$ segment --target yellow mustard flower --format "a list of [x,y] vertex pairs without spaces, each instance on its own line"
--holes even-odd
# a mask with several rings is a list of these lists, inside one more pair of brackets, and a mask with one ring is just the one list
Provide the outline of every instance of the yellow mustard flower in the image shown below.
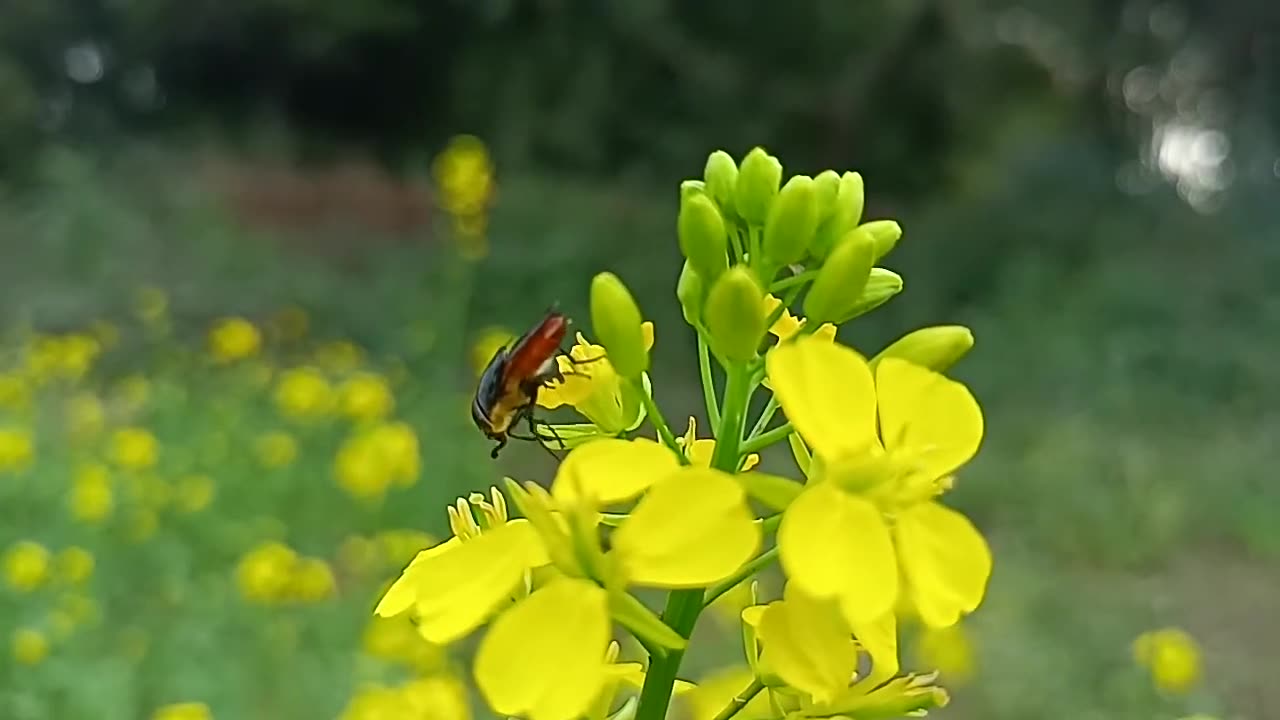
[[242,317],[229,317],[218,320],[210,330],[208,338],[209,350],[217,362],[229,363],[248,358],[256,354],[261,346],[261,332],[253,323]]
[[924,666],[936,669],[947,684],[955,686],[966,684],[972,679],[976,668],[976,660],[972,641],[962,622],[946,628],[925,628],[917,641],[916,649],[920,659]]
[[15,630],[11,637],[11,652],[15,661],[25,665],[36,665],[42,662],[49,655],[50,645],[47,635],[36,629],[23,627]]
[[159,453],[159,444],[155,436],[149,431],[140,427],[125,427],[114,432],[111,439],[111,458],[120,468],[137,471],[150,469],[156,465]]
[[258,461],[266,468],[275,469],[289,466],[296,460],[298,453],[297,442],[291,434],[283,431],[269,431],[259,436],[254,443],[254,448]]
[[299,561],[296,551],[281,543],[272,541],[264,543],[252,549],[241,558],[235,570],[235,582],[243,598],[251,601],[263,603],[272,603],[283,599],[290,589]]
[[439,190],[441,205],[451,216],[471,216],[483,213],[493,192],[493,171],[487,148],[479,138],[471,135],[460,135],[453,138],[442,153],[435,158],[432,165],[432,173]]
[[1150,673],[1153,683],[1160,690],[1175,694],[1185,694],[1198,684],[1201,674],[1201,655],[1199,647],[1194,638],[1184,630],[1169,627],[1143,633],[1134,641],[1132,649],[1135,662]]
[[418,632],[407,613],[392,617],[374,616],[362,636],[362,649],[367,654],[385,661],[397,663],[410,667],[420,674],[428,674],[443,670],[448,663],[444,647],[425,640]]
[[167,705],[156,709],[151,716],[151,720],[212,720],[213,716],[211,710],[206,704],[199,702],[183,702]]
[[[793,316],[790,311],[784,308],[781,314],[769,329],[770,333],[780,341],[784,341],[792,338],[802,329],[806,321],[803,317]],[[829,341],[834,341],[838,327],[831,323],[824,323],[814,331],[814,336]],[[782,301],[772,294],[766,294],[764,301],[764,311],[767,318],[773,315],[777,310]]]
[[22,540],[11,545],[6,551],[3,557],[3,567],[6,583],[12,588],[20,592],[30,592],[38,588],[48,580],[51,572],[52,555],[45,546],[30,540]]
[[336,579],[330,565],[321,558],[307,557],[298,560],[293,569],[289,585],[288,595],[293,599],[306,603],[313,603],[332,597],[336,590]]
[[409,717],[437,720],[470,720],[471,716],[466,687],[457,678],[444,674],[439,674],[409,681],[399,689],[405,709],[410,713]]
[[33,435],[29,430],[16,428],[0,428],[0,472],[18,472],[28,469],[34,460],[35,446]]
[[93,555],[83,547],[71,546],[59,551],[54,559],[55,574],[60,581],[73,585],[79,585],[88,581],[92,576],[95,566],[95,560]]
[[174,503],[179,512],[194,513],[202,511],[211,504],[216,494],[216,485],[212,478],[207,475],[197,474],[183,476],[178,480],[174,489]]
[[402,422],[388,422],[358,430],[344,441],[335,460],[335,470],[339,486],[353,497],[368,500],[380,499],[390,486],[408,487],[417,482],[420,471],[420,450],[417,438],[411,427]]
[[274,400],[279,411],[288,418],[307,419],[327,416],[332,410],[335,402],[334,391],[327,378],[318,369],[307,367],[288,369],[281,373],[275,389]]
[[317,347],[315,353],[315,360],[318,365],[331,373],[344,374],[356,370],[364,360],[364,352],[358,345],[346,340],[337,340],[324,343]]
[[31,389],[27,380],[19,373],[0,373],[0,408],[21,412],[27,410],[30,404],[31,396]]
[[72,485],[67,496],[68,509],[75,520],[88,524],[100,523],[112,514],[114,506],[114,494],[111,486],[109,470],[106,466],[99,463],[78,466],[73,476]]
[[105,428],[106,414],[102,401],[93,393],[81,392],[69,399],[67,403],[65,413],[67,432],[74,440],[85,440],[96,436]]
[[875,378],[865,360],[850,348],[817,338],[803,337],[774,349],[765,360],[777,397],[791,424],[814,454],[808,484],[785,510],[778,535],[780,559],[789,579],[811,596],[836,599],[850,624],[869,622],[884,615],[899,602],[900,577],[910,605],[928,626],[948,627],[980,605],[991,570],[991,554],[985,541],[966,517],[933,501],[949,484],[950,475],[977,452],[983,429],[981,410],[966,387],[929,370],[889,357],[878,363]]
[[[563,405],[571,406],[590,421],[601,434],[614,436],[636,428],[644,419],[644,408],[641,400],[616,372],[607,357],[603,346],[591,344],[581,333],[577,333],[577,342],[569,351],[570,359],[562,356],[557,359],[565,381],[553,383],[538,394],[538,405],[552,410]],[[651,350],[654,343],[654,327],[651,321],[642,324],[645,350]]]
[[70,334],[61,336],[45,336],[35,338],[27,349],[26,358],[28,371],[39,381],[45,381],[62,378],[72,380],[78,380],[85,376],[101,352],[101,346],[95,337],[85,334]]
[[[696,435],[696,419],[690,415],[686,432],[684,436],[677,438],[678,442],[692,465],[703,467],[710,467],[716,444],[716,440],[706,438],[698,439]],[[746,472],[757,466],[760,460],[759,455],[755,453],[751,453],[744,459],[740,472]]]
[[387,381],[379,375],[369,372],[362,372],[354,375],[343,382],[338,390],[340,410],[345,416],[358,421],[370,421],[382,419],[391,413],[395,405],[394,397]]

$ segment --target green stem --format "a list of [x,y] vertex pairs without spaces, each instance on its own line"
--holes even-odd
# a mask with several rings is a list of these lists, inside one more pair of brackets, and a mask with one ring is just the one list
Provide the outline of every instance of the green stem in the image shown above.
[[740,692],[718,713],[714,716],[713,720],[729,720],[746,707],[764,688],[763,684],[757,679],[753,679],[752,683]]
[[698,355],[702,386],[708,421],[713,430],[720,425],[720,415],[719,404],[715,396],[715,389],[710,360],[710,353],[708,344],[703,334],[699,332],[697,336]]
[[645,407],[650,421],[655,428],[662,442],[675,452],[678,456],[682,465],[688,465],[689,461],[670,428],[655,401],[650,394],[646,392],[642,382],[636,378],[630,381],[634,390],[639,394]]
[[786,439],[793,431],[792,425],[789,422],[760,434],[743,444],[741,450],[745,453],[758,452],[776,443]]
[[704,595],[703,602],[704,607],[708,606],[720,597],[730,591],[735,587],[775,561],[778,555],[778,548],[775,546],[748,562],[736,573],[722,582],[709,588]]
[[760,435],[771,420],[779,407],[776,395],[772,395],[760,415],[752,430],[747,434],[748,442]]
[[[732,473],[737,470],[745,418],[750,376],[744,364],[734,364],[727,367],[727,379],[724,391],[721,415],[716,434],[717,441],[711,464],[712,468]],[[673,692],[674,685],[683,657],[683,652],[673,650],[650,659],[650,665],[641,690],[635,720],[664,720]],[[684,589],[669,592],[662,619],[670,628],[686,639],[690,637],[703,608],[704,588]]]
[[799,285],[803,285],[816,277],[818,272],[817,270],[810,270],[784,278],[773,283],[770,287],[770,292],[775,293],[779,291]]
[[739,229],[731,226],[727,234],[730,242],[734,264],[741,263],[744,248]]

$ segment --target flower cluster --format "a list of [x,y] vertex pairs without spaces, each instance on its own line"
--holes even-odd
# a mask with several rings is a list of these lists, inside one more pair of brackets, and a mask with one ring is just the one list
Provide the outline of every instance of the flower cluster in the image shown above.
[[[676,293],[696,338],[710,438],[698,438],[696,420],[678,437],[660,411],[649,372],[654,330],[619,277],[603,272],[591,282],[591,328],[560,361],[564,381],[551,383],[537,398],[541,407],[573,406],[586,422],[554,426],[544,433],[568,448],[548,489],[534,482],[506,479],[503,488],[461,499],[448,510],[454,537],[420,551],[378,603],[379,618],[408,618],[432,644],[448,645],[482,631],[472,668],[479,691],[497,714],[534,720],[602,719],[617,711],[640,720],[661,720],[674,698],[685,697],[701,718],[879,718],[923,713],[948,701],[935,672],[903,672],[898,652],[900,624],[949,629],[981,605],[993,564],[988,545],[969,519],[940,502],[983,439],[983,414],[968,388],[944,374],[974,343],[968,328],[941,325],[912,332],[870,357],[837,341],[838,328],[886,302],[903,288],[900,276],[877,265],[902,235],[895,221],[862,221],[863,183],[858,173],[830,171],[785,179],[778,160],[757,147],[739,164],[723,151],[709,156],[703,179],[683,182],[676,234],[686,260]],[[746,672],[737,691],[716,694],[678,679],[682,659],[702,610],[731,594],[737,598]],[[759,472],[760,453],[785,443],[796,465],[791,477]],[[761,598],[753,577],[776,564],[785,579],[779,597]],[[614,635],[625,630],[644,650],[647,662],[619,662]],[[666,591],[665,607],[658,613],[639,599],[641,589]],[[762,389],[771,394],[763,406],[751,400]]]

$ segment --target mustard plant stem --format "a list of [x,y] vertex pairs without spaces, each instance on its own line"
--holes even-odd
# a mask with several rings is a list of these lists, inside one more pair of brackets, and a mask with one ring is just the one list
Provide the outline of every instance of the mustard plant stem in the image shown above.
[[652,396],[647,392],[639,379],[630,379],[633,389],[638,392],[646,409],[650,421],[653,425],[663,443],[676,453],[682,465],[688,465],[689,461]]
[[764,688],[763,684],[757,679],[754,679],[750,685],[741,691],[718,713],[714,716],[713,720],[730,720],[747,706]]
[[713,431],[717,431],[720,423],[720,413],[719,404],[715,394],[715,388],[710,359],[710,350],[705,336],[700,331],[697,335],[698,356],[703,395],[709,424]]
[[752,430],[748,433],[747,440],[749,442],[760,435],[771,420],[779,407],[776,395],[771,395],[766,405],[763,409]]
[[785,440],[793,431],[792,425],[788,422],[758,435],[744,443],[741,448],[743,453],[758,452],[778,442]]
[[817,275],[818,270],[809,270],[782,279],[775,282],[770,286],[770,292],[776,292],[804,284],[814,279]]
[[704,608],[743,582],[749,579],[761,570],[769,566],[777,559],[778,551],[776,546],[764,552],[744,565],[735,575],[709,588],[704,595],[703,602]]

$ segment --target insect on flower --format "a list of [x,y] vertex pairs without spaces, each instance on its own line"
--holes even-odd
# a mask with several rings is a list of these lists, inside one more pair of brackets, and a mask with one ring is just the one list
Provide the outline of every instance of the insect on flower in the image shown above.
[[[541,321],[512,344],[498,348],[481,375],[472,405],[472,419],[488,438],[499,441],[490,454],[495,460],[510,438],[534,441],[546,448],[543,438],[539,436],[533,414],[539,390],[550,382],[564,380],[556,358],[563,355],[576,365],[597,359],[574,360],[560,347],[570,324],[569,318],[552,308]],[[530,435],[516,434],[511,430],[522,421],[527,424]],[[550,425],[543,424],[554,438],[559,439]]]

